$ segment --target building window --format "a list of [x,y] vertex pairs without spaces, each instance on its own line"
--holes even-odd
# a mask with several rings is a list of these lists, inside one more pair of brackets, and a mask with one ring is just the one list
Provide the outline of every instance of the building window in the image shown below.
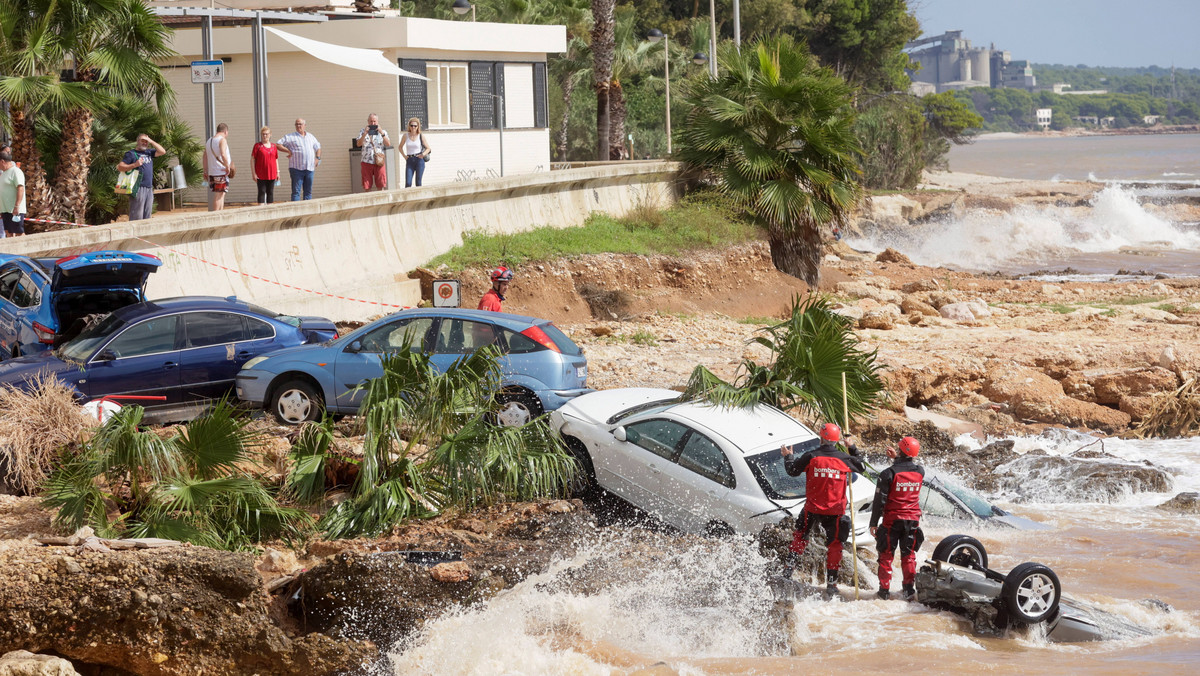
[[467,64],[463,63],[439,63],[429,62],[427,66],[426,75],[429,79],[427,84],[428,116],[428,127],[432,129],[441,128],[466,128],[470,124]]

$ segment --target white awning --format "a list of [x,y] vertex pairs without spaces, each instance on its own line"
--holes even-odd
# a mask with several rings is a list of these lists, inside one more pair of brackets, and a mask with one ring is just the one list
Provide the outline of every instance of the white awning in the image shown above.
[[265,30],[274,34],[314,57],[333,64],[359,70],[397,76],[428,80],[428,78],[400,68],[383,54],[381,50],[348,47],[314,40],[288,33],[265,25]]

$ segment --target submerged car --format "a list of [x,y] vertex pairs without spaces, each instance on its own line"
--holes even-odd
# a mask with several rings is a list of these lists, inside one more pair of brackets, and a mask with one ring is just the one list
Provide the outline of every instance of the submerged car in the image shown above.
[[[719,407],[700,402],[681,402],[676,391],[646,388],[624,388],[593,393],[577,398],[551,414],[551,426],[559,433],[587,477],[601,487],[682,531],[717,535],[733,533],[756,534],[766,525],[777,523],[787,514],[797,516],[805,503],[805,476],[788,476],[779,447],[794,444],[794,453],[801,454],[821,444],[816,433],[778,409],[762,404],[749,408]],[[857,473],[852,484],[858,538],[865,535],[875,485]]]
[[56,259],[34,259],[18,255],[0,254],[0,359],[44,352],[64,343],[79,333],[86,325],[88,318],[106,314],[122,307],[145,301],[144,291],[147,277],[163,264],[157,257],[130,252],[105,250]]
[[336,325],[324,318],[286,316],[234,298],[182,297],[127,305],[108,315],[53,351],[21,357],[0,364],[0,384],[28,390],[41,377],[53,377],[73,390],[80,401],[107,397],[136,396],[162,397],[162,401],[137,401],[146,408],[147,420],[179,420],[194,416],[211,401],[231,394],[235,376],[244,363],[266,352],[307,343],[326,341],[337,337]]
[[926,472],[920,495],[920,506],[922,510],[922,522],[928,524],[933,521],[948,520],[960,521],[965,520],[990,525],[1015,528],[1023,530],[1049,530],[1051,526],[1008,512],[992,504],[980,494],[957,483],[947,474],[926,467]]
[[496,416],[502,425],[520,425],[579,396],[593,391],[586,387],[587,362],[580,348],[548,320],[506,313],[459,309],[438,308],[401,311],[380,319],[327,344],[290,348],[249,361],[237,376],[237,394],[242,400],[270,411],[280,423],[293,425],[320,419],[323,413],[356,414],[365,392],[361,385],[383,374],[382,355],[406,347],[428,353],[435,366],[443,369],[486,345],[499,347],[502,382],[498,397],[504,405]]

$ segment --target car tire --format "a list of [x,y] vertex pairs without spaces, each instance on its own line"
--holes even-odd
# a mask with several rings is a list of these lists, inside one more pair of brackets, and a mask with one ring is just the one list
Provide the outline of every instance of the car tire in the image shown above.
[[515,427],[523,425],[542,415],[543,411],[540,400],[533,394],[523,391],[511,391],[498,394],[496,398],[499,407],[495,414],[496,424],[503,427]]
[[570,436],[563,436],[563,440],[568,452],[574,460],[577,470],[574,480],[568,484],[566,488],[573,497],[585,497],[594,493],[598,488],[593,463],[584,443],[577,438]]
[[1056,575],[1049,567],[1039,563],[1027,562],[1016,566],[1006,577],[1001,588],[1001,598],[1009,618],[1023,624],[1035,624],[1050,618],[1057,611],[1061,595],[1061,585]]
[[988,568],[988,559],[985,547],[980,541],[969,535],[956,534],[947,537],[940,541],[934,550],[932,556],[934,560],[961,566],[983,569]]
[[269,407],[276,420],[285,425],[299,425],[307,422],[319,420],[324,412],[323,397],[311,383],[300,379],[292,379],[275,388],[271,397]]

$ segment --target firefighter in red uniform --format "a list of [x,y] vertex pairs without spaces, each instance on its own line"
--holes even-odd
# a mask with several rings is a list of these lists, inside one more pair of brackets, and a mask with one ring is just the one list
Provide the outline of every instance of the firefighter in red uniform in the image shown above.
[[477,309],[498,312],[502,311],[501,302],[505,300],[505,295],[513,278],[513,271],[504,266],[499,266],[489,274],[492,282],[492,288],[483,295]]
[[898,451],[889,447],[886,454],[895,462],[880,474],[877,481],[870,522],[870,532],[877,540],[879,589],[877,597],[887,600],[890,596],[893,558],[896,547],[900,549],[904,599],[911,600],[915,598],[916,553],[924,539],[919,523],[921,512],[919,499],[925,470],[912,460],[919,454],[920,442],[912,437],[905,437],[900,441]]
[[821,446],[796,457],[791,446],[780,447],[787,473],[791,476],[806,475],[806,501],[804,509],[799,517],[788,557],[785,561],[784,577],[790,577],[805,549],[808,537],[816,525],[825,532],[827,549],[826,565],[827,571],[826,592],[835,592],[844,544],[848,538],[851,525],[847,512],[847,489],[851,472],[864,472],[864,466],[853,443],[848,443],[849,454],[838,449],[836,444],[841,438],[840,427],[828,422],[820,430]]

